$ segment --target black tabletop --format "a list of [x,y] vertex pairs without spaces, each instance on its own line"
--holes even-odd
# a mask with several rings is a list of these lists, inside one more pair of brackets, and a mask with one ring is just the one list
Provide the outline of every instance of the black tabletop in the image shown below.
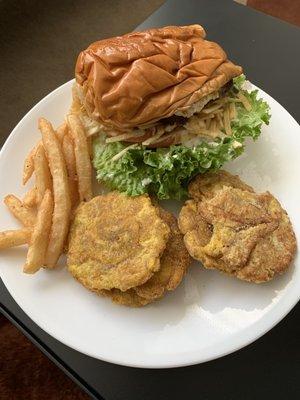
[[[196,366],[175,369],[151,370],[122,367],[97,360],[81,354],[67,347],[51,337],[30,320],[16,304],[1,282],[0,295],[2,311],[43,351],[94,398],[112,400],[127,399],[134,400],[199,398],[204,399],[263,399],[267,397],[274,399],[291,399],[299,396],[300,386],[300,304],[296,306],[283,321],[256,342],[237,352],[220,359]],[[174,24],[185,24],[200,23],[205,27],[209,39],[218,41],[227,51],[232,59],[242,65],[249,79],[273,96],[300,122],[299,92],[300,86],[299,74],[300,68],[300,55],[299,51],[300,35],[299,29],[228,0],[171,0],[166,3],[141,25],[137,29]]]

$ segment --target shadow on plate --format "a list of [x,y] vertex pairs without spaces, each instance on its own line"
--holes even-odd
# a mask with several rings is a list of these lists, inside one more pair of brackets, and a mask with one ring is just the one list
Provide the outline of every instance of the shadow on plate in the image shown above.
[[[276,277],[271,281],[264,283],[258,284],[242,281],[236,278],[215,270],[206,270],[200,264],[195,262],[188,275],[185,284],[185,289],[186,293],[185,300],[186,305],[191,304],[196,302],[204,309],[213,313],[219,312],[229,308],[245,311],[264,310],[270,307],[281,295],[287,287],[293,276],[293,265],[286,274]],[[216,297],[212,294],[217,293]]]

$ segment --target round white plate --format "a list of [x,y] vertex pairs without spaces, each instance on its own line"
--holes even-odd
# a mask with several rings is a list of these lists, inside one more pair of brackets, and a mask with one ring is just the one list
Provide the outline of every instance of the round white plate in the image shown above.
[[[19,305],[32,320],[48,333],[65,344],[81,352],[102,360],[129,366],[158,368],[190,365],[214,359],[239,349],[255,340],[269,330],[284,317],[298,301],[300,294],[300,269],[298,256],[288,273],[268,283],[258,285],[246,283],[213,271],[203,269],[199,263],[194,263],[180,287],[160,301],[138,310],[119,306],[86,290],[70,276],[65,268],[53,271],[42,270],[33,276],[21,273],[26,253],[26,248],[15,248],[0,253],[0,271],[3,281],[10,293]],[[261,90],[259,95],[267,100],[272,110],[271,124],[263,129],[260,139],[255,143],[249,141],[245,154],[225,167],[230,171],[239,175],[259,191],[268,190],[278,197],[290,215],[297,237],[300,237],[299,205],[300,199],[299,175],[300,169],[300,127],[284,108]],[[11,192],[20,196],[26,191],[21,184],[22,168],[25,156],[40,137],[37,127],[37,121],[40,116],[46,117],[56,126],[61,123],[70,103],[72,80],[49,94],[30,111],[15,128],[1,151],[0,162],[0,198]],[[1,213],[0,230],[18,227],[1,202]],[[167,207],[174,210],[180,203],[164,202]]]

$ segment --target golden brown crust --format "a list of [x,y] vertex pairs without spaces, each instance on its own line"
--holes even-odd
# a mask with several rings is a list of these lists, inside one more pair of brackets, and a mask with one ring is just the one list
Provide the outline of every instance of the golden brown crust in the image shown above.
[[135,32],[122,36],[96,42],[80,53],[76,64],[75,73],[77,83],[82,86],[84,95],[84,105],[89,116],[108,127],[119,129],[124,129],[151,123],[172,115],[177,111],[184,110],[200,99],[224,86],[229,80],[242,73],[242,68],[229,61],[226,54],[218,44],[205,40],[205,32],[200,25],[182,26],[172,26],[140,32]]
[[193,200],[188,200],[182,208],[180,212],[178,221],[179,227],[181,231],[184,236],[184,241],[187,248],[189,252],[192,257],[198,259],[199,257],[196,252],[198,248],[201,248],[208,244],[211,238],[212,234],[212,226],[207,223],[202,217],[198,210],[198,203]]
[[169,227],[171,233],[165,249],[160,260],[160,270],[154,273],[152,277],[147,282],[140,286],[134,288],[135,292],[141,297],[150,301],[162,297],[166,291],[171,291],[176,289],[182,280],[191,262],[191,258],[184,244],[182,235],[178,228],[177,219],[172,214],[160,207],[158,207],[160,217]]
[[89,289],[96,290],[117,288],[124,291],[147,281],[160,267],[160,257],[165,248],[170,232],[168,226],[162,221],[147,195],[135,197],[128,197],[115,191],[105,195],[99,196],[86,203],[81,204],[76,211],[70,234],[68,257],[68,267],[73,276]]
[[297,245],[295,235],[290,221],[286,211],[282,209],[279,202],[274,197],[270,195],[268,206],[268,209],[273,218],[278,220],[279,226],[271,234],[267,235],[256,245],[251,254],[248,264],[241,270],[237,272],[237,277],[249,281],[253,281],[257,283],[267,281],[273,278],[275,274],[281,274],[285,272],[293,260],[295,255]]
[[[191,256],[202,262],[206,268],[218,269],[224,272],[234,275],[240,279],[258,283],[270,280],[277,274],[285,272],[293,260],[296,249],[296,241],[292,226],[286,213],[281,207],[278,201],[269,193],[259,194],[227,186],[215,191],[207,191],[203,201],[189,200],[181,210],[179,218],[179,227],[184,235],[184,241]],[[216,187],[219,187],[219,183],[216,179]]]
[[215,172],[209,172],[204,174],[200,174],[195,177],[190,183],[188,188],[189,196],[194,199],[201,200],[207,198],[211,198],[215,195],[217,191],[227,186],[243,190],[246,190],[250,192],[254,191],[252,187],[248,185],[240,179],[237,175],[233,175],[224,170],[219,170]]
[[203,200],[199,205],[198,208],[203,218],[210,224],[222,224],[227,227],[241,229],[246,226],[252,226],[267,223],[271,223],[273,219],[270,214],[267,207],[269,200],[269,193],[259,195],[257,194],[228,186],[216,192],[215,196],[210,199]]
[[170,213],[158,206],[155,200],[152,201],[159,210],[159,214],[163,221],[169,226],[171,233],[165,249],[160,260],[160,267],[159,271],[155,272],[151,278],[142,285],[135,287],[124,292],[117,289],[99,291],[98,293],[110,298],[115,303],[131,307],[139,307],[144,306],[160,298],[168,291],[175,290],[182,280],[191,262],[191,258],[185,247],[182,234],[179,231],[176,218]]
[[109,298],[114,302],[114,303],[125,306],[132,307],[141,307],[146,305],[150,303],[156,299],[147,299],[139,296],[134,290],[135,289],[130,289],[124,292],[118,289],[112,289],[110,290],[101,290],[97,293]]

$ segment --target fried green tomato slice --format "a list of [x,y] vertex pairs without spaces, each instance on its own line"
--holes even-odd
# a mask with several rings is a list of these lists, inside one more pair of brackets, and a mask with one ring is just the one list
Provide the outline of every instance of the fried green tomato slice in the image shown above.
[[67,262],[70,273],[81,283],[90,290],[97,291],[104,289],[109,290],[115,288],[124,291],[144,283],[151,278],[153,274],[160,269],[160,258],[166,246],[170,233],[169,227],[160,217],[158,211],[152,204],[150,198],[146,195],[131,197],[116,192],[112,192],[105,195],[98,196],[86,203],[82,203],[76,210],[69,237],[69,248]]
[[223,170],[219,170],[215,172],[209,172],[204,174],[200,174],[195,177],[190,183],[188,188],[189,196],[195,200],[202,201],[202,200],[214,197],[215,194],[224,187],[230,187],[248,191],[250,192],[254,192],[253,188],[242,181],[237,175],[233,175]]
[[109,290],[102,290],[97,293],[100,294],[111,299],[114,303],[125,306],[130,307],[141,307],[146,305],[154,301],[156,299],[146,299],[142,297],[141,297],[136,293],[134,289],[130,289],[124,292],[118,289],[113,289]]
[[191,262],[191,258],[186,248],[183,240],[183,236],[179,230],[177,220],[174,215],[160,207],[158,207],[160,217],[169,227],[171,233],[165,249],[160,260],[161,269],[154,274],[147,282],[140,286],[133,288],[139,296],[149,300],[154,300],[162,297],[166,291],[172,291],[176,289],[181,282]]
[[181,282],[191,262],[191,258],[183,242],[183,236],[180,232],[178,227],[177,220],[173,214],[157,206],[161,218],[169,227],[171,233],[165,249],[160,260],[160,267],[159,271],[155,272],[151,278],[144,284],[133,288],[124,292],[114,289],[109,291],[103,290],[99,293],[110,298],[115,303],[132,307],[138,307],[143,306],[161,298],[168,291],[175,290]]
[[276,199],[268,192],[259,194],[227,186],[215,193],[214,197],[201,201],[189,200],[181,210],[179,218],[179,226],[184,236],[184,240],[187,248],[192,257],[202,262],[203,266],[207,268],[217,269],[221,271],[235,276],[240,279],[257,283],[268,281],[278,274],[284,273],[292,262],[296,249],[296,241],[293,229],[287,214]]

